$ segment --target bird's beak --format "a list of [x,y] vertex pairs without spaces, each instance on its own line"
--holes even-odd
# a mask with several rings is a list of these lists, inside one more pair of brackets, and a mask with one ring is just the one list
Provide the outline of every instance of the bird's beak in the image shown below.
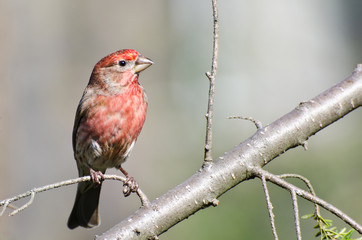
[[153,64],[153,62],[149,59],[140,55],[139,55],[135,63],[134,69],[135,73],[138,73],[144,70]]

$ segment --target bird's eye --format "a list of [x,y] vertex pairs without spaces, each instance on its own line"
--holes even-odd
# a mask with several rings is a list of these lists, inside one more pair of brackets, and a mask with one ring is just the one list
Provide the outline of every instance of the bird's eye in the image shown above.
[[121,60],[120,62],[119,60],[119,65],[121,66],[125,66],[126,65],[126,61],[125,60]]

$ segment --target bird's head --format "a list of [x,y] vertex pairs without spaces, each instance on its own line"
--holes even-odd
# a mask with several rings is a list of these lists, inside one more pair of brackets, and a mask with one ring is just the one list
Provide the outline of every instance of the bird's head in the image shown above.
[[89,84],[98,84],[103,87],[110,88],[121,88],[127,86],[131,83],[138,80],[138,74],[153,64],[151,60],[141,55],[136,51],[132,49],[124,49],[116,52],[112,53],[105,57],[100,60],[95,66],[93,70],[91,78]]

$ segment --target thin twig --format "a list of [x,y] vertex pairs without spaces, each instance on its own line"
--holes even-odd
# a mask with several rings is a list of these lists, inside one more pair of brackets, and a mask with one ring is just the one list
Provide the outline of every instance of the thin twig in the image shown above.
[[[36,194],[45,191],[57,188],[74,184],[82,182],[91,181],[91,177],[89,176],[83,176],[85,177],[81,177],[60,182],[40,187],[31,190],[13,197],[0,201],[0,207],[3,206],[0,216],[4,213],[5,210],[9,205],[11,203],[26,197],[31,196],[30,200],[27,203],[11,212],[8,216],[12,216],[23,210],[29,206],[33,202],[35,195]],[[149,206],[150,202],[145,194],[139,189],[136,192],[140,199],[142,206]],[[104,175],[104,179],[107,180],[116,180],[124,182],[126,181],[126,178],[116,175]]]
[[140,189],[141,188],[137,188],[136,194],[137,194],[140,199],[141,203],[141,206],[149,207],[150,206],[150,202],[148,198]]
[[3,208],[0,213],[0,216],[2,216],[9,204],[9,202],[8,201],[4,201],[3,206],[4,204]]
[[300,225],[299,212],[297,198],[296,193],[293,189],[291,192],[293,206],[294,214],[295,225],[296,229],[297,239],[300,240],[302,239]]
[[[306,178],[300,175],[296,174],[280,174],[282,175],[277,175],[281,178],[296,178],[302,180],[306,185],[309,190],[310,193],[314,196],[316,196],[315,192],[309,180]],[[317,220],[320,225],[323,224],[320,218],[320,210],[318,204],[314,203],[315,207],[315,212]]]
[[254,175],[260,178],[265,177],[265,179],[277,185],[290,191],[295,191],[295,193],[299,196],[317,204],[335,215],[341,219],[361,234],[362,234],[362,226],[360,225],[346,214],[331,204],[316,196],[309,193],[302,189],[297,187],[292,184],[289,183],[277,176],[268,172],[263,169],[259,167],[255,167],[249,170],[252,171]]
[[31,191],[30,200],[25,204],[17,209],[16,209],[9,214],[9,216],[13,216],[21,211],[25,209],[32,204],[35,197],[35,192],[33,191]]
[[253,119],[255,118],[250,117],[234,116],[229,116],[228,119],[238,119],[247,120],[253,122],[257,129],[258,130],[262,128],[262,123],[258,120]]
[[274,221],[275,216],[273,212],[273,207],[268,190],[265,177],[263,176],[261,176],[262,185],[264,190],[266,200],[267,204],[267,207],[270,219],[271,226],[274,237],[275,240],[278,240],[278,237],[275,225],[275,219]]
[[204,153],[204,164],[212,162],[212,152],[211,154],[212,146],[212,130],[213,114],[213,110],[215,91],[215,82],[217,70],[218,60],[218,50],[219,42],[218,44],[219,36],[218,11],[217,4],[217,0],[212,0],[213,18],[214,27],[213,30],[213,52],[212,61],[211,72],[206,72],[206,76],[208,77],[209,81],[209,92],[208,107],[207,112],[205,116],[207,121],[206,126],[206,133]]

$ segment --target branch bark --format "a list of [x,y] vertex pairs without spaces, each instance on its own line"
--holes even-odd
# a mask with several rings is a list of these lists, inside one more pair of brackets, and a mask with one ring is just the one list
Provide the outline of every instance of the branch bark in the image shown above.
[[256,176],[253,169],[262,167],[284,152],[299,145],[304,145],[308,138],[362,105],[362,64],[359,64],[351,76],[307,102],[300,103],[294,110],[272,123],[260,129],[248,139],[211,163],[208,168],[202,168],[187,180],[154,201],[148,206],[142,207],[133,214],[100,236],[96,236],[96,240],[115,239],[154,239],[174,225],[193,214],[199,210],[209,206],[217,206],[218,202],[217,198],[224,193],[241,182]]
[[218,60],[219,36],[218,11],[217,4],[217,0],[212,0],[213,18],[213,24],[214,28],[213,35],[213,52],[212,61],[211,72],[207,72],[206,75],[209,80],[209,92],[208,105],[207,112],[205,116],[207,121],[206,122],[206,132],[204,152],[204,164],[205,166],[212,161],[212,130],[213,114],[213,110],[215,91],[215,83],[217,70]]

